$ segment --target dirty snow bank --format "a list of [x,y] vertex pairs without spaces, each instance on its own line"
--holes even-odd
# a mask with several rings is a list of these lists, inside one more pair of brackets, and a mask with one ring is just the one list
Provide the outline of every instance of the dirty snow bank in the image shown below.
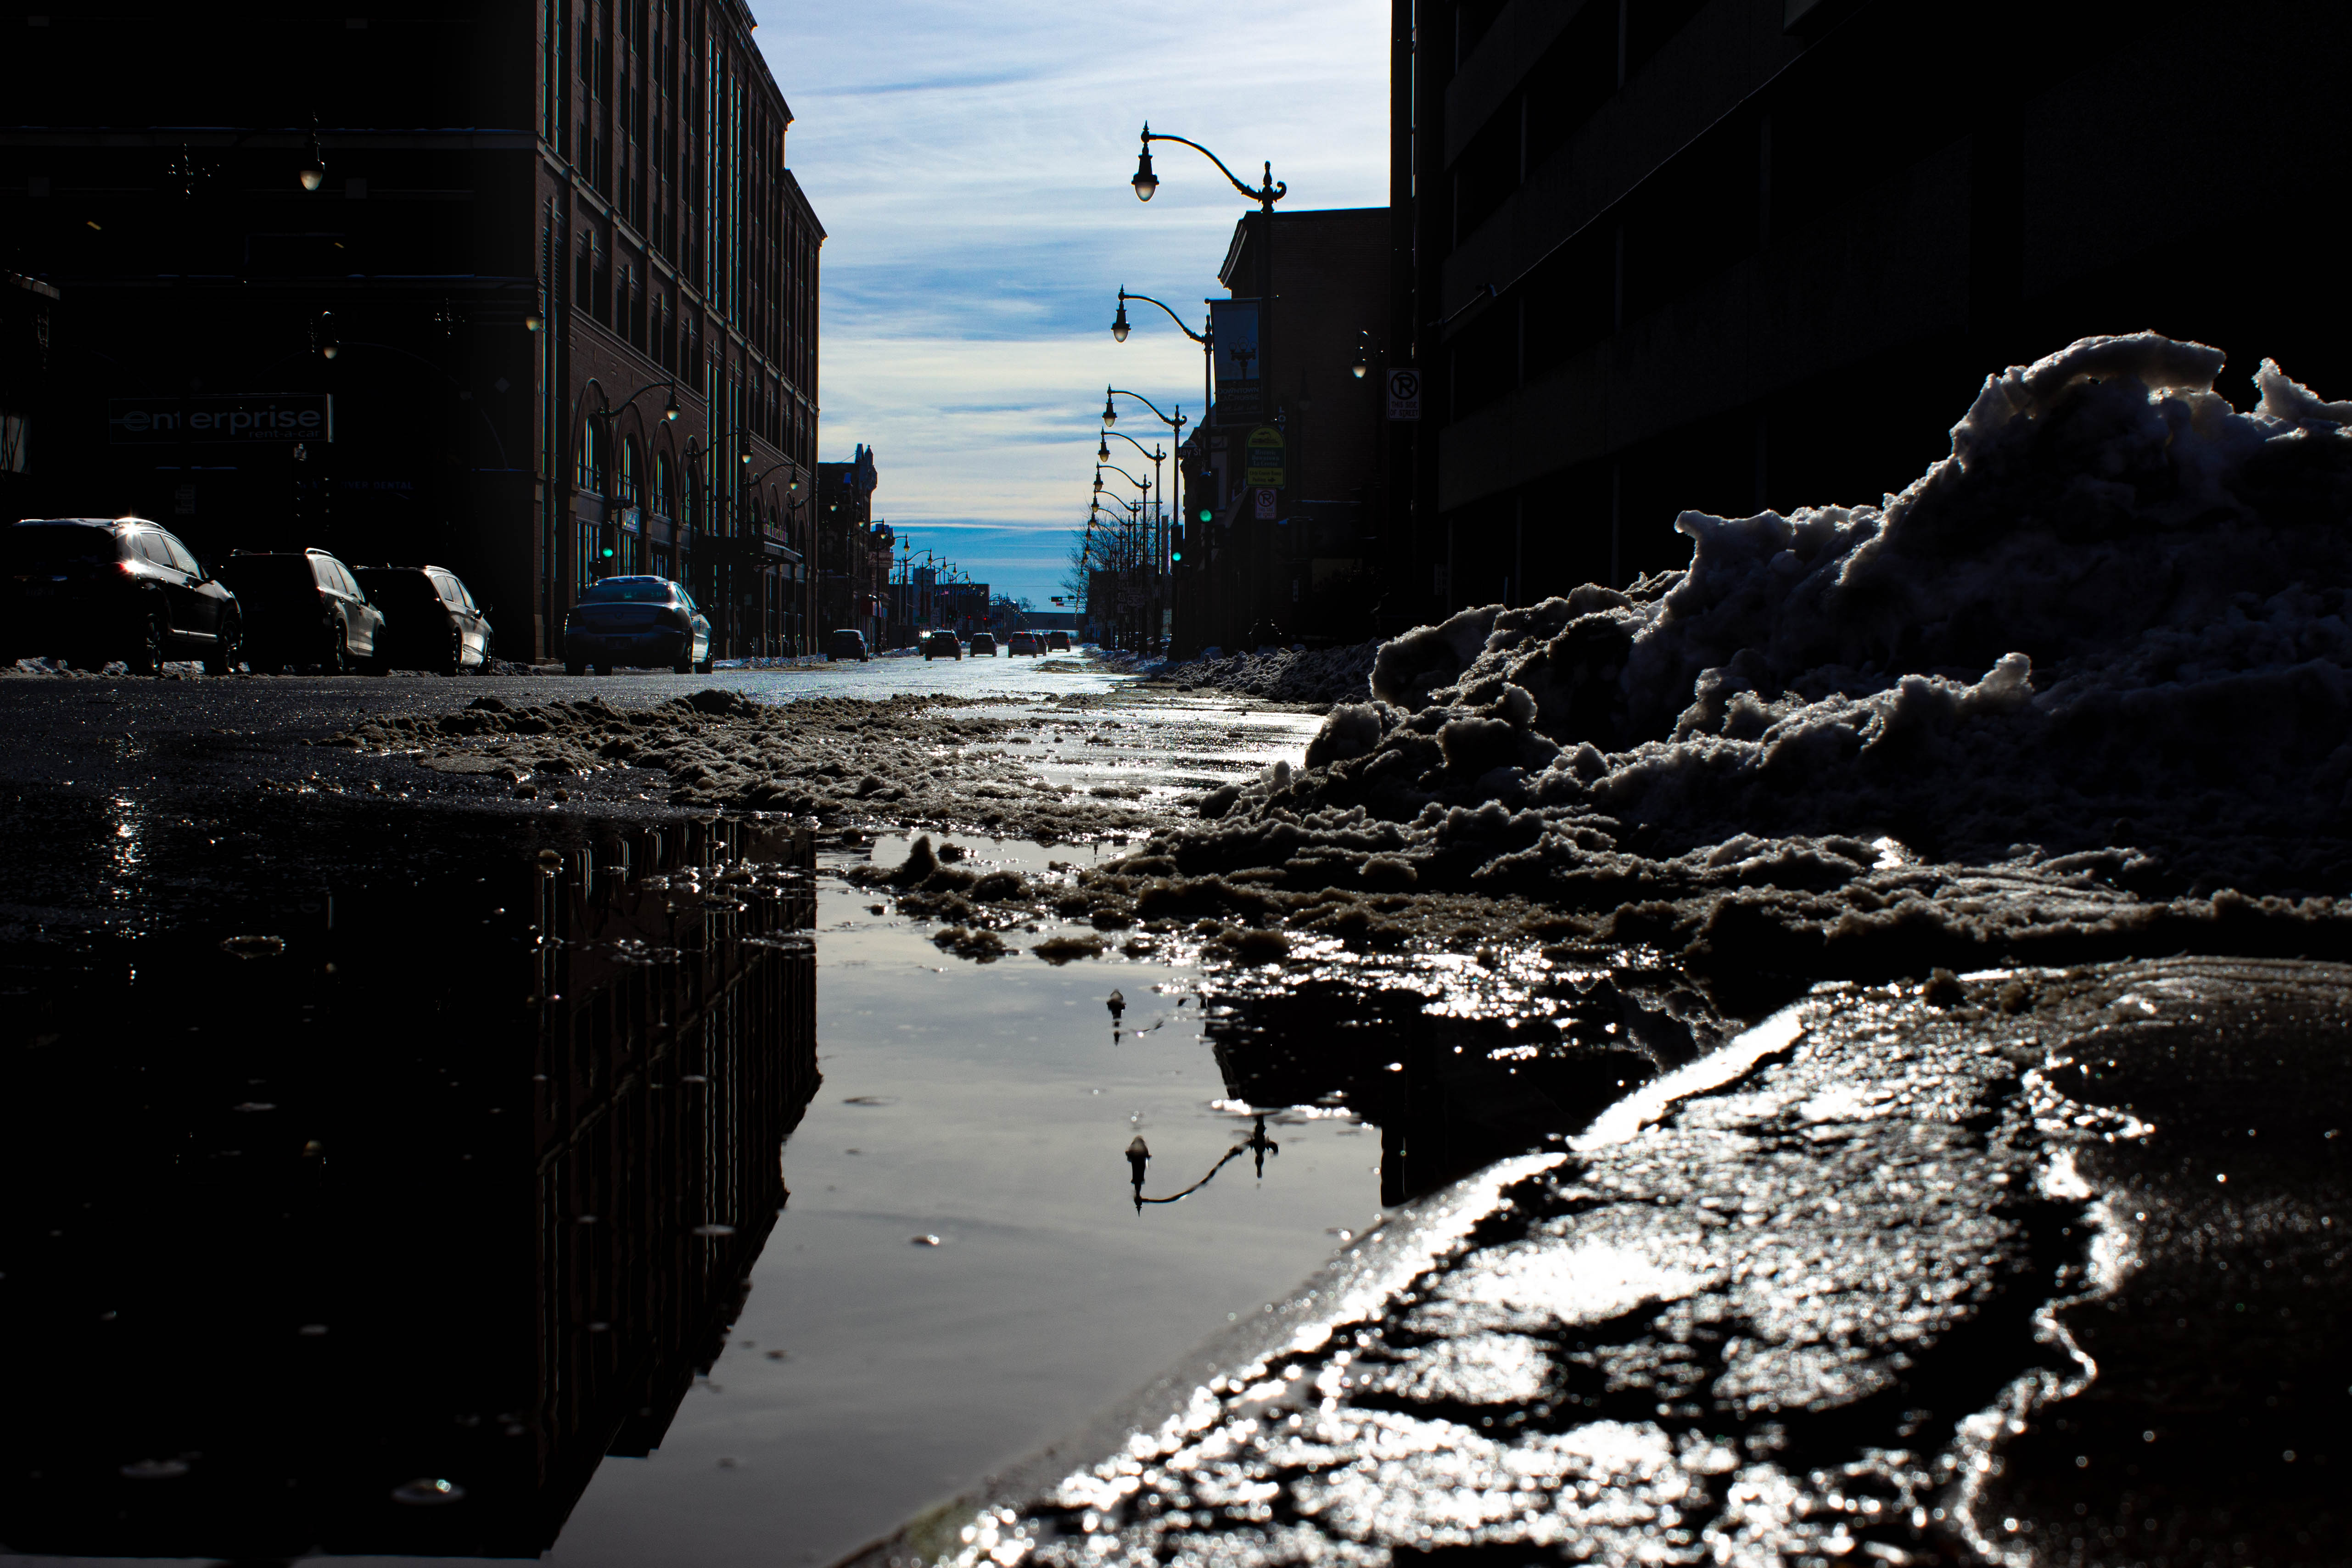
[[1840,950],[1897,967],[2027,954],[2094,956],[2175,946],[2332,951],[2352,926],[2352,849],[2336,823],[2352,798],[2352,636],[2345,620],[2352,539],[2352,405],[2323,403],[2264,361],[2252,412],[2238,413],[2213,389],[2221,352],[2145,333],[2092,340],[1990,378],[1952,435],[1951,455],[1883,503],[1726,519],[1685,511],[1675,525],[1695,543],[1691,566],[1618,590],[1591,584],[1527,609],[1472,609],[1380,647],[1367,700],[1334,710],[1298,770],[1204,797],[1200,826],[1148,849],[1183,878],[1246,874],[1262,886],[1475,889],[1588,912],[1596,937],[1653,941],[1731,963],[1780,959],[1815,973]]
[[1307,651],[1285,648],[1196,660],[1162,668],[1152,676],[1154,682],[1171,682],[1182,687],[1239,692],[1271,701],[1324,704],[1363,701],[1370,694],[1369,679],[1381,644],[1370,642],[1355,647]]
[[[708,689],[646,707],[621,707],[597,698],[518,706],[484,695],[455,713],[368,720],[328,742],[366,752],[410,754],[435,771],[502,777],[524,798],[562,788],[567,781],[625,767],[664,775],[669,805],[775,811],[817,816],[821,821],[979,826],[1002,835],[1066,840],[1137,826],[1154,818],[1137,806],[1047,786],[1029,768],[992,748],[1019,726],[958,711],[975,703],[933,696],[904,696],[880,700],[815,697],[783,705],[757,703],[737,691]],[[1084,700],[1065,699],[1066,710],[1086,711]]]

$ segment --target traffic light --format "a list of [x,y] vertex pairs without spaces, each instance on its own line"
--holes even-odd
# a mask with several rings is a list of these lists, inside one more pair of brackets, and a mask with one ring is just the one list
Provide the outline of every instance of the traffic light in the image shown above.
[[1172,531],[1170,553],[1171,562],[1174,564],[1181,564],[1183,560],[1184,527],[1180,523]]

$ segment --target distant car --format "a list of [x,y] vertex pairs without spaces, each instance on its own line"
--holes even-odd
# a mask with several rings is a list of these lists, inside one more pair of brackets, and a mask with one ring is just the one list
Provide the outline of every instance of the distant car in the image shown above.
[[944,657],[961,659],[963,650],[961,643],[953,632],[938,629],[926,635],[920,643],[923,656],[927,662],[935,657]]
[[1006,651],[1009,657],[1018,657],[1025,654],[1034,657],[1041,656],[1043,650],[1041,640],[1035,633],[1026,630],[1019,630],[1010,634]]
[[328,552],[311,548],[299,552],[236,552],[220,565],[220,575],[240,603],[247,658],[257,672],[289,666],[334,676],[354,668],[380,676],[390,668],[382,659],[388,619],[369,599],[349,567]]
[[593,666],[600,676],[616,668],[669,667],[675,673],[709,672],[711,626],[683,585],[663,577],[639,575],[605,578],[585,589],[566,618],[563,639],[566,671],[576,677]]
[[1050,652],[1071,651],[1072,646],[1068,632],[1060,630],[1053,630],[1045,634],[1045,649]]
[[453,676],[482,668],[489,657],[492,631],[485,611],[476,604],[463,582],[447,569],[431,565],[406,567],[383,565],[357,567],[354,574],[371,601],[387,616],[385,663],[389,667],[438,672]]
[[826,651],[827,661],[842,659],[869,660],[871,657],[863,633],[854,628],[839,628],[829,634]]
[[155,673],[168,658],[202,658],[209,673],[232,673],[241,660],[242,612],[235,593],[207,573],[178,538],[144,519],[26,519],[0,533],[0,639],[11,658],[47,655],[99,666],[120,657],[134,673]]
[[970,650],[974,657],[984,655],[994,657],[998,652],[992,634],[984,632],[974,632],[970,638]]

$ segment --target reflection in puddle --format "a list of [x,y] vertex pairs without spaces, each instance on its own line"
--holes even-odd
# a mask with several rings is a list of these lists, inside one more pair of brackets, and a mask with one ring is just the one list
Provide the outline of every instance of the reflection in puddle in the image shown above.
[[[745,824],[682,824],[543,850],[506,824],[473,828],[475,852],[387,878],[377,866],[222,908],[202,940],[93,936],[74,953],[84,983],[36,992],[11,1021],[1,1159],[0,1326],[10,1350],[0,1444],[0,1539],[18,1552],[278,1558],[308,1552],[535,1554],[551,1543],[604,1456],[650,1452],[740,1306],[746,1279],[785,1199],[778,1152],[816,1088],[811,843]],[[17,974],[62,961],[12,934],[5,966]],[[146,850],[135,814],[123,813],[118,867]]]
[[1386,1207],[1408,1202],[1496,1162],[1570,1135],[1657,1073],[1692,1058],[1698,1046],[1691,1028],[1654,998],[1640,997],[1607,975],[1560,976],[1538,982],[1507,1016],[1466,1016],[1442,1006],[1429,990],[1368,974],[1352,979],[1315,978],[1202,997],[1207,1033],[1233,1108],[1265,1111],[1298,1108],[1349,1111],[1381,1129],[1380,1202]]

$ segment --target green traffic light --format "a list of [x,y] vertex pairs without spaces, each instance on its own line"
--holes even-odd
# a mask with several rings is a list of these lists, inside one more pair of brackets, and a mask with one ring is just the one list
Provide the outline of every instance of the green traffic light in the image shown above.
[[1180,550],[1171,552],[1171,562],[1181,563],[1183,558],[1182,552]]
[[1213,521],[1213,510],[1204,507],[1198,512],[1199,521],[1209,522]]
[[602,556],[605,559],[610,559],[614,557],[615,552],[612,548],[607,547],[602,550]]

